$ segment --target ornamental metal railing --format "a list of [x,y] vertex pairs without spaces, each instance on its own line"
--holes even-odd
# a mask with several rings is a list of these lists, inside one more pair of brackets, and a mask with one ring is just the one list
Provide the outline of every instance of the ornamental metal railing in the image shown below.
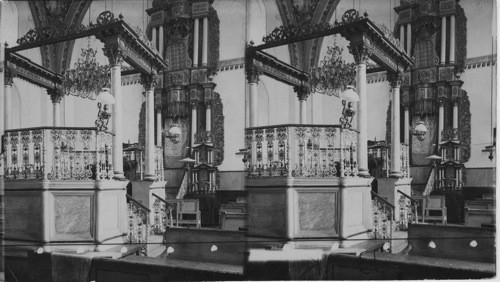
[[247,128],[245,134],[246,157],[245,155],[247,177],[254,178],[277,177],[357,177],[358,173],[357,156],[357,131],[350,129],[342,129],[340,125],[278,125],[271,126]]
[[155,146],[155,172],[157,179],[157,181],[164,181],[164,161],[163,150],[162,146]]
[[[382,172],[385,177],[389,177],[391,168],[391,148],[384,146],[369,148],[367,154],[373,158],[381,160]],[[400,153],[401,163],[400,170],[402,178],[410,178],[410,149],[409,144],[401,143],[400,148]]]
[[410,148],[408,144],[401,143],[400,149],[401,147],[401,153],[400,155],[401,159],[401,174],[403,178],[409,178],[410,176]]
[[[130,180],[136,180],[136,174],[138,179],[142,181],[144,179],[145,167],[145,151],[141,148],[132,148],[131,150],[127,149],[123,151],[124,160],[133,163],[133,167],[129,168],[134,170],[134,175],[128,175]],[[156,177],[156,181],[164,181],[164,163],[163,150],[162,146],[155,146],[154,165],[154,170]]]
[[[153,234],[157,235],[161,235],[166,231],[168,227],[173,227],[174,222],[174,215],[177,211],[177,206],[180,201],[174,200],[166,200],[153,193],[154,198],[153,209],[153,215],[154,217],[152,229]],[[177,219],[177,214],[176,213],[175,218]],[[176,219],[176,225],[177,221]]]
[[394,217],[395,207],[386,200],[381,197],[375,192],[371,191],[372,199],[373,228],[371,235],[372,239],[385,240],[389,241],[390,246],[390,250],[393,250],[393,243],[392,241],[394,229]]
[[113,178],[112,149],[112,134],[108,132],[98,131],[94,128],[58,127],[38,127],[10,130],[6,130],[2,138],[3,149],[5,157],[5,181],[34,180],[43,180],[60,181],[69,180],[73,181],[92,180],[104,180]]
[[147,243],[149,235],[150,229],[149,217],[150,215],[150,210],[146,207],[127,194],[128,217],[129,227],[127,239],[127,243],[143,244]]
[[418,201],[414,199],[410,196],[403,192],[398,189],[399,197],[398,201],[399,207],[399,219],[397,223],[398,229],[401,231],[407,231],[409,223],[418,223],[418,205],[419,205]]

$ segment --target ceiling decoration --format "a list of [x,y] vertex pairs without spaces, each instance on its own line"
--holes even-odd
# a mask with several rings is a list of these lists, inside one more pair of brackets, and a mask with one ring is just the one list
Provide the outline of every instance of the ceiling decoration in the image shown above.
[[[92,0],[58,0],[54,1],[44,0],[42,1],[29,1],[29,6],[34,19],[35,27],[38,30],[45,28],[51,29],[58,28],[63,28],[72,29],[81,25],[82,21],[90,6]],[[60,73],[69,68],[74,44],[73,40],[40,47],[43,66],[57,73]]]
[[[308,25],[312,26],[329,22],[340,0],[275,0],[284,26],[297,26]],[[316,66],[319,60],[319,55],[321,48],[323,38],[317,38],[307,41],[294,43],[289,45],[289,49],[291,61],[291,65],[305,71],[308,71],[310,67]]]

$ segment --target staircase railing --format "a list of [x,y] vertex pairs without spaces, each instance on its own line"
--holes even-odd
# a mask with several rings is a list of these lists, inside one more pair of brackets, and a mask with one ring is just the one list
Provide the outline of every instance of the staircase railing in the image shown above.
[[188,180],[189,176],[187,172],[188,171],[185,171],[183,177],[183,179],[179,188],[178,192],[176,196],[176,199],[183,199],[186,194],[188,191]]
[[150,229],[149,217],[150,215],[150,210],[146,207],[130,196],[126,195],[128,202],[129,229],[128,238],[128,243],[132,243],[141,244],[147,243]]
[[394,227],[394,215],[395,207],[386,200],[381,197],[375,192],[371,191],[372,199],[373,225],[373,229],[371,235],[373,239],[381,239],[383,240],[387,239],[390,243],[390,249],[393,250],[393,242],[392,242]]
[[435,168],[431,169],[431,172],[427,181],[427,183],[423,193],[423,196],[427,196],[430,195],[430,194],[434,188],[435,184]]
[[152,230],[155,235],[159,235],[163,234],[166,230],[168,226],[173,228],[173,213],[176,208],[177,203],[173,202],[168,202],[157,195],[153,193],[155,200],[153,204],[154,216],[154,222]]
[[403,192],[399,190],[397,191],[400,195],[398,202],[399,204],[399,219],[397,223],[397,226],[400,231],[404,231],[408,230],[408,223],[418,223],[418,201],[414,199],[410,196]]

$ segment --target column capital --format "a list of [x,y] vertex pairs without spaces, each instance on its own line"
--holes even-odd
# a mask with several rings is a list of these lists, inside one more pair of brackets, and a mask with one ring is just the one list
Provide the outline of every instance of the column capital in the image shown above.
[[125,56],[125,51],[122,47],[115,45],[107,46],[106,43],[104,49],[103,47],[103,51],[104,55],[108,58],[110,66],[116,66],[120,65],[123,61]]
[[246,77],[248,81],[248,83],[258,83],[259,81],[259,76],[262,75],[262,71],[260,69],[253,65],[249,65],[251,66],[247,66],[245,70],[246,72]]
[[141,83],[144,87],[146,91],[153,91],[156,85],[156,76],[147,74],[142,74],[140,75],[141,81]]
[[47,89],[48,96],[49,95],[52,102],[52,103],[57,104],[55,103],[60,103],[64,95],[61,89],[56,87],[57,88],[53,88]]
[[306,84],[307,85],[302,84],[302,85],[293,87],[294,90],[297,94],[299,101],[303,101],[307,100],[312,91],[310,86]]
[[358,64],[365,64],[371,53],[371,51],[369,47],[363,42],[364,43],[349,44],[348,47],[349,52],[354,56],[355,63]]
[[387,80],[388,80],[391,87],[392,88],[400,88],[403,81],[403,73],[398,71],[399,72],[387,72]]

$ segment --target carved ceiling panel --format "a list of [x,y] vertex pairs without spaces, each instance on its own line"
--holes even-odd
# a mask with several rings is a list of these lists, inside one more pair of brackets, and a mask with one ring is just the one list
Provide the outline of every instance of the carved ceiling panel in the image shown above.
[[[314,24],[330,23],[329,22],[340,0],[275,0],[284,26]],[[318,62],[323,38],[316,38],[311,40],[299,42],[289,45],[290,59],[291,65],[300,69],[307,71],[310,67],[315,66]]]

